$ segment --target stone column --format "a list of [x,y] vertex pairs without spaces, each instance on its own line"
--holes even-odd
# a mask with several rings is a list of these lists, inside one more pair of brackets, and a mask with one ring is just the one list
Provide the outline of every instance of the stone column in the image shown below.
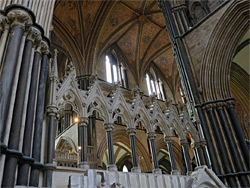
[[155,140],[156,134],[153,132],[149,132],[151,133],[147,133],[147,136],[150,143],[151,153],[152,154],[153,166],[154,170],[153,168],[153,173],[158,174],[162,174],[162,172],[160,168],[159,167],[157,159],[157,156],[155,144]]
[[79,167],[85,169],[89,169],[89,165],[87,161],[87,132],[88,118],[86,117],[82,117],[80,118],[79,127],[79,137],[80,137],[79,139],[81,148],[80,153],[80,160]]
[[42,135],[43,123],[43,119],[45,100],[45,95],[46,85],[47,75],[48,65],[49,53],[48,48],[49,48],[45,40],[42,43],[42,48],[41,50],[43,55],[41,65],[39,80],[38,90],[37,99],[36,98],[37,103],[35,113],[35,124],[33,136],[32,157],[33,158],[35,162],[32,164],[30,173],[30,177],[29,186],[38,187],[39,181],[39,175],[40,171],[43,166],[40,161],[41,159],[41,145]]
[[45,186],[48,187],[52,187],[52,181],[53,171],[56,167],[56,163],[55,165],[54,160],[55,141],[56,125],[56,123],[57,107],[53,105],[49,105],[47,108],[48,122],[48,129],[47,148],[47,153],[46,164],[44,165],[45,169]]
[[108,170],[113,171],[117,171],[117,166],[115,164],[114,154],[113,143],[112,136],[112,132],[114,128],[114,127],[113,123],[106,123],[105,122],[104,127],[106,131],[107,140],[108,154],[109,161]]
[[[237,172],[244,172],[243,167],[239,158],[240,158],[239,155],[241,155],[237,152],[235,143],[233,141],[233,137],[230,130],[229,126],[224,113],[224,105],[226,104],[221,102],[217,104],[217,111],[219,115],[221,121],[223,125],[225,135],[226,135],[228,143],[230,150],[230,152],[232,155],[233,160],[237,170]],[[238,177],[243,188],[248,186],[248,181],[246,177],[247,176],[240,175]],[[250,160],[250,156],[249,158],[248,162]]]
[[198,142],[194,142],[194,144],[192,146],[193,149],[195,154],[196,154],[197,161],[197,165],[199,166],[206,165],[206,164],[202,148],[202,143]]
[[187,145],[188,143],[186,139],[182,139],[184,140],[180,140],[180,142],[182,149],[183,153],[186,166],[187,171],[187,175],[190,175],[192,172],[191,166],[189,153],[188,151],[188,147]]
[[218,162],[216,156],[215,150],[214,150],[211,138],[212,135],[209,134],[209,126],[206,121],[205,115],[202,109],[202,106],[200,101],[200,97],[197,90],[196,84],[193,77],[188,56],[185,50],[184,45],[181,39],[177,38],[178,34],[178,32],[175,21],[173,17],[171,8],[170,3],[169,1],[158,0],[159,2],[159,6],[162,10],[165,19],[166,25],[169,35],[169,36],[172,46],[175,46],[174,51],[176,55],[177,64],[184,90],[185,94],[187,98],[187,102],[191,108],[192,104],[192,103],[196,104],[195,108],[196,108],[201,124],[204,136],[206,140],[207,144],[207,148],[209,152],[213,170],[214,170],[216,174],[220,174],[220,172]]
[[127,132],[129,136],[130,140],[131,151],[132,155],[133,168],[130,170],[133,172],[141,172],[141,170],[138,166],[137,154],[136,149],[135,136],[136,132],[136,128],[127,128]]
[[0,97],[1,95],[0,104],[0,143],[1,149],[5,147],[6,147],[3,143],[5,129],[6,127],[8,114],[9,110],[8,111],[11,98],[12,89],[16,71],[17,64],[19,56],[20,47],[23,34],[25,29],[32,24],[32,17],[26,12],[23,10],[19,9],[17,10],[10,10],[7,12],[7,16],[9,20],[10,24],[10,31],[8,39],[8,43],[5,50],[5,57],[2,61],[2,71],[0,77]]
[[[215,140],[216,138],[216,143],[218,144],[219,156],[223,162],[222,166],[226,173],[232,173],[231,165],[229,160],[229,156],[227,154],[225,144],[222,138],[221,132],[220,131],[218,125],[213,109],[215,106],[214,104],[207,104],[205,107],[205,108],[207,111],[208,116],[211,122],[211,125],[213,129]],[[230,186],[235,187],[237,187],[236,181],[234,177],[230,176],[226,179],[229,181]]]
[[231,119],[234,130],[237,136],[238,141],[242,151],[249,171],[250,165],[250,152],[246,143],[246,141],[243,133],[241,129],[241,127],[237,118],[235,111],[234,112],[235,103],[234,99],[233,99],[226,102],[226,107]]
[[[33,62],[31,62],[31,55],[33,44],[35,40],[35,36],[39,34],[38,30],[37,30],[32,27],[30,27],[28,33],[27,40],[26,40],[23,54],[21,67],[16,94],[13,113],[12,118],[10,133],[8,146],[9,150],[7,155],[8,155],[5,161],[5,165],[4,172],[3,181],[2,185],[7,187],[9,186],[13,186],[15,181],[15,176],[12,174],[15,174],[15,170],[17,165],[17,161],[21,154],[15,155],[16,153],[20,153],[18,149],[19,145],[20,134],[22,123],[24,104],[26,91],[26,87],[28,82],[28,77],[29,67],[33,65]],[[10,185],[10,182],[14,182],[12,183]]]
[[[37,35],[37,39],[38,39],[35,45],[37,46],[34,56],[32,71],[30,87],[28,99],[27,110],[25,123],[25,127],[23,141],[23,146],[22,150],[24,157],[23,155],[22,161],[19,166],[18,175],[17,185],[22,185],[27,186],[28,184],[28,177],[29,169],[30,165],[34,162],[34,159],[30,157],[32,138],[32,134],[34,122],[35,113],[33,112],[35,111],[36,97],[38,86],[38,82],[39,76],[38,72],[39,72],[41,57],[41,46],[40,48],[41,34]],[[37,30],[37,33],[39,33],[39,30]]]
[[[0,39],[0,66],[1,68],[1,64],[3,59],[4,51],[6,46],[7,38],[8,40],[9,29],[8,18],[2,15],[0,15],[0,34],[1,32]],[[1,75],[1,71],[0,73]]]
[[166,136],[165,135],[164,140],[166,143],[168,147],[169,157],[171,165],[172,170],[171,174],[174,175],[179,175],[179,171],[177,169],[175,161],[174,153],[172,145],[172,138],[168,136]]
[[49,103],[47,107],[47,114],[49,122],[48,127],[47,149],[47,157],[45,167],[45,186],[47,187],[51,187],[52,185],[52,179],[53,171],[56,167],[57,166],[53,163],[55,146],[56,127],[56,117],[57,113],[56,98],[56,91],[58,78],[57,61],[57,55],[58,51],[56,49],[55,52],[53,63],[51,67],[51,70],[49,78],[50,78],[50,82],[49,99]]

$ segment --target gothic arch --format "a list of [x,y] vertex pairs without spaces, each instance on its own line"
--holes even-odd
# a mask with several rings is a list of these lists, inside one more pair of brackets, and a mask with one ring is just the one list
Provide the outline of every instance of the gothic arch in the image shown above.
[[[147,172],[153,171],[151,165],[147,165],[152,163],[151,162],[150,156],[143,144],[140,141],[137,137],[135,137],[136,141],[136,143],[137,155],[143,157],[143,160],[141,164],[142,171]],[[112,135],[113,141],[113,143],[120,142],[122,143],[129,148],[130,148],[130,142],[129,137],[126,131],[126,130],[123,129],[113,130],[113,137]],[[103,157],[105,154],[106,149],[107,151],[107,142],[106,137],[104,137],[97,151],[97,157],[101,165]]]
[[[180,145],[173,140],[172,139],[172,143],[175,159],[175,161],[179,171],[182,173],[184,173],[184,171],[182,163],[182,151]],[[156,143],[156,148],[157,154],[160,150],[161,149],[166,149],[164,150],[168,151],[168,148],[163,138],[159,139]]]
[[73,149],[76,153],[77,149],[76,145],[72,139],[70,137],[66,136],[61,136],[56,146],[56,150],[59,149],[60,149],[60,148],[65,142],[69,144]]
[[202,61],[202,65],[200,75],[201,85],[203,90],[203,94],[205,102],[210,101],[228,98],[232,97],[229,84],[230,80],[229,76],[230,74],[230,69],[235,51],[240,40],[248,29],[250,24],[249,15],[250,9],[248,0],[243,0],[241,1],[233,1],[231,5],[227,9],[218,22],[212,33],[203,57]]

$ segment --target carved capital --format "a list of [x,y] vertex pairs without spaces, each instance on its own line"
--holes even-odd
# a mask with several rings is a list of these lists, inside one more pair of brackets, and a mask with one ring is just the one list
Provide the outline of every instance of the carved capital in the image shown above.
[[203,109],[205,109],[207,111],[211,111],[213,109],[213,105],[212,104],[208,104],[204,106]]
[[233,100],[226,101],[226,107],[229,108],[234,108],[235,106],[235,100],[231,99]]
[[15,25],[19,25],[22,26],[23,30],[26,26],[27,27],[31,26],[33,22],[32,19],[31,15],[24,10],[20,9],[15,9],[8,12],[7,16],[9,20],[11,27]]
[[49,52],[49,47],[46,41],[42,40],[40,44],[40,49],[41,47],[40,51],[41,49],[42,54],[47,55],[49,55],[50,51]]
[[90,120],[86,117],[80,117],[79,126],[87,126],[89,121]]
[[222,110],[223,108],[223,103],[222,102],[218,102],[216,105],[217,110]]
[[37,28],[32,26],[28,28],[27,31],[28,32],[27,39],[28,40],[32,41],[35,46],[37,46],[39,43],[40,45],[40,43],[42,39],[40,30]]
[[136,133],[136,128],[127,128],[127,131],[128,135],[135,135]]
[[156,135],[156,133],[154,132],[151,132],[147,133],[147,138],[150,139],[155,139]]
[[203,147],[207,145],[207,144],[205,140],[201,140],[203,141],[200,141],[200,146]]
[[185,145],[189,143],[188,142],[187,139],[181,139],[180,142],[181,145]]
[[170,136],[164,136],[164,140],[166,143],[171,142],[172,142],[172,137]]
[[5,29],[9,29],[9,21],[7,17],[3,15],[0,15],[0,31],[3,31]]
[[47,108],[47,113],[50,117],[50,115],[56,116],[58,109],[55,105],[48,105]]
[[112,123],[105,123],[104,126],[105,130],[108,131],[112,131],[114,128],[114,124]]
[[195,149],[201,147],[201,142],[193,142],[191,145],[192,149]]

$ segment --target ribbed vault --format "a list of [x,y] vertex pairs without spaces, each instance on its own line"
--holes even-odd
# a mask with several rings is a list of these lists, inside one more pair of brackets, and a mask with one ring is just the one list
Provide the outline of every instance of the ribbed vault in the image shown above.
[[117,46],[118,51],[125,59],[138,85],[140,84],[150,63],[154,63],[174,90],[178,73],[174,60],[173,54],[165,24],[164,18],[156,0],[145,0],[143,1],[57,1],[55,7],[53,22],[55,43],[52,37],[52,43],[54,47],[67,49],[67,53],[70,57],[74,64],[78,67],[77,72],[78,75],[93,73],[101,55],[109,48],[113,45]]

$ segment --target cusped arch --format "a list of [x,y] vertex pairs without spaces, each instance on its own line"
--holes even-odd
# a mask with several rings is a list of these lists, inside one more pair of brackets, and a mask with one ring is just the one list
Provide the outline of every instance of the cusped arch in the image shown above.
[[142,107],[139,107],[136,111],[136,113],[135,114],[140,116],[141,117],[137,119],[136,122],[136,123],[140,121],[143,122],[142,125],[147,131],[148,132],[154,132],[154,128],[151,124],[150,117],[148,114],[146,109]]
[[181,140],[184,139],[186,139],[186,134],[181,124],[177,119],[173,119],[173,121],[171,123],[171,129],[176,131],[178,135]]
[[96,95],[95,97],[91,98],[91,101],[90,99],[88,104],[87,102],[87,109],[88,109],[87,113],[87,117],[93,114],[94,111],[100,112],[99,113],[101,117],[104,121],[104,122],[108,123],[109,122],[108,117],[110,116],[106,105],[104,101],[98,96]]

